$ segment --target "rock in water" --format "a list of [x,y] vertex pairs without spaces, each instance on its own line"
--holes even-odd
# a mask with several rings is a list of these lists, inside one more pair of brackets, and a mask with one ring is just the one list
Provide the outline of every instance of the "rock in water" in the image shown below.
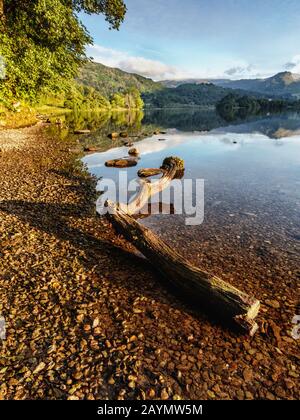
[[115,139],[119,137],[119,134],[115,132],[108,134],[108,138],[113,139]]
[[85,147],[84,150],[84,152],[96,152],[99,150],[97,148],[93,147]]
[[123,168],[136,166],[138,162],[136,159],[132,158],[122,158],[120,159],[116,159],[108,161],[105,164],[105,166],[110,167]]
[[138,150],[135,148],[133,148],[129,150],[128,153],[130,155],[134,156],[138,156],[139,154]]
[[120,135],[120,137],[125,138],[129,137],[128,136],[128,133],[126,132],[121,132]]

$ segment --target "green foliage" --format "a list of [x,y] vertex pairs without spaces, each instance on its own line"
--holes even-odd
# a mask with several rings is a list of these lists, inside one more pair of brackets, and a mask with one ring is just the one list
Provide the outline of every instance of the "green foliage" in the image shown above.
[[109,109],[110,105],[109,101],[105,98],[97,91],[93,87],[79,85],[74,83],[70,88],[66,94],[64,105],[66,108],[75,109],[75,108],[80,109]]
[[110,101],[94,88],[90,86],[80,85],[74,82],[68,91],[65,96],[64,104],[64,108],[85,110],[90,109],[120,109],[124,110],[143,109],[143,103],[139,91],[136,89],[130,89],[126,91],[113,94]]
[[112,95],[111,100],[109,100],[91,86],[81,85],[75,82],[70,83],[67,91],[56,95],[48,91],[45,95],[41,96],[37,104],[37,110],[42,113],[51,111],[52,108],[57,111],[60,107],[60,113],[67,109],[80,111],[97,110],[138,110],[143,109],[143,103],[139,91],[136,89],[132,89]]
[[112,97],[112,107],[116,109],[119,108],[125,108],[125,99],[124,95],[123,95],[119,93],[115,93]]
[[72,3],[75,11],[78,12],[82,11],[88,14],[104,14],[105,18],[109,23],[111,28],[115,29],[119,29],[120,24],[124,19],[127,10],[123,0],[75,0],[71,1],[67,1],[68,4]]
[[229,116],[239,110],[240,114],[250,115],[256,114],[261,111],[274,112],[280,110],[298,107],[300,102],[276,98],[265,98],[263,94],[257,93],[251,93],[241,90],[236,90],[224,88],[210,83],[204,83],[202,84],[182,84],[175,88],[166,88],[162,90],[144,94],[142,95],[146,107],[151,108],[168,108],[197,107],[213,107],[217,106],[219,111]]
[[79,66],[86,60],[85,51],[85,45],[92,42],[90,35],[78,18],[76,13],[82,11],[89,13],[104,14],[111,27],[117,29],[123,20],[126,10],[123,0],[18,0],[4,0],[3,14],[0,18],[0,55],[4,58],[6,66],[6,76],[4,80],[0,80],[0,99],[7,102],[13,99],[24,99],[31,102],[35,101],[36,97],[47,91],[55,92],[68,91],[70,82],[77,74]]
[[176,88],[168,88],[155,92],[143,94],[143,98],[146,106],[156,108],[172,108],[190,106],[202,106],[206,107],[215,105],[219,101],[228,94],[228,90],[211,84],[202,84],[198,85],[194,84],[184,84],[186,85],[181,85]]
[[117,109],[142,109],[144,104],[142,99],[138,90],[134,88],[132,88],[122,93],[115,93],[112,97],[111,104],[112,108]]
[[134,88],[141,92],[151,92],[159,90],[163,88],[162,85],[142,76],[125,72],[119,69],[109,68],[99,63],[87,62],[81,69],[77,79],[80,84],[94,87],[98,91],[105,97],[110,98],[113,94],[125,91],[129,89]]

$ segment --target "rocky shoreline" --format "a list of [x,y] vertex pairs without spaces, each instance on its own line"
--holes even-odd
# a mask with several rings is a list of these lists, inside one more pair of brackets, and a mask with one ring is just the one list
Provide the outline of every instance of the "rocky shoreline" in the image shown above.
[[281,318],[279,301],[270,293],[265,302],[271,309],[268,318],[264,318],[264,305],[259,321],[260,329],[254,338],[239,336],[192,312],[165,289],[146,261],[140,259],[124,240],[116,236],[107,222],[95,216],[95,181],[83,169],[68,140],[61,141],[46,134],[42,124],[26,129],[0,131],[0,314],[6,321],[6,340],[0,340],[0,399],[260,399],[299,399],[299,340],[294,340]]

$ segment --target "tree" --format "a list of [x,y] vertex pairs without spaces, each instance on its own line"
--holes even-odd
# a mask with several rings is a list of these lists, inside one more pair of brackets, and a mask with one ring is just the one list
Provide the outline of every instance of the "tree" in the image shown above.
[[86,28],[79,19],[78,12],[82,11],[91,14],[103,14],[112,29],[118,29],[125,16],[126,8],[123,0],[0,0],[0,55],[4,58],[6,65],[6,79],[0,84],[0,95],[8,97],[15,97],[33,100],[41,93],[47,90],[54,91],[60,91],[68,88],[68,84],[77,74],[79,66],[87,60],[85,53],[85,46],[92,43],[92,39]]

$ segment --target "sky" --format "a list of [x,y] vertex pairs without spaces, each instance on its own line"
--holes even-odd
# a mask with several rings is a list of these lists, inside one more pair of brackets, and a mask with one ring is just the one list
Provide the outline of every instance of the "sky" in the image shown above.
[[300,72],[300,0],[125,0],[128,9],[125,19],[119,31],[111,30],[102,16],[80,14],[80,18],[94,39],[94,45],[86,47],[88,55],[98,62],[130,72],[137,73],[156,80],[192,78],[229,78],[233,79],[246,78],[267,77],[282,71]]

